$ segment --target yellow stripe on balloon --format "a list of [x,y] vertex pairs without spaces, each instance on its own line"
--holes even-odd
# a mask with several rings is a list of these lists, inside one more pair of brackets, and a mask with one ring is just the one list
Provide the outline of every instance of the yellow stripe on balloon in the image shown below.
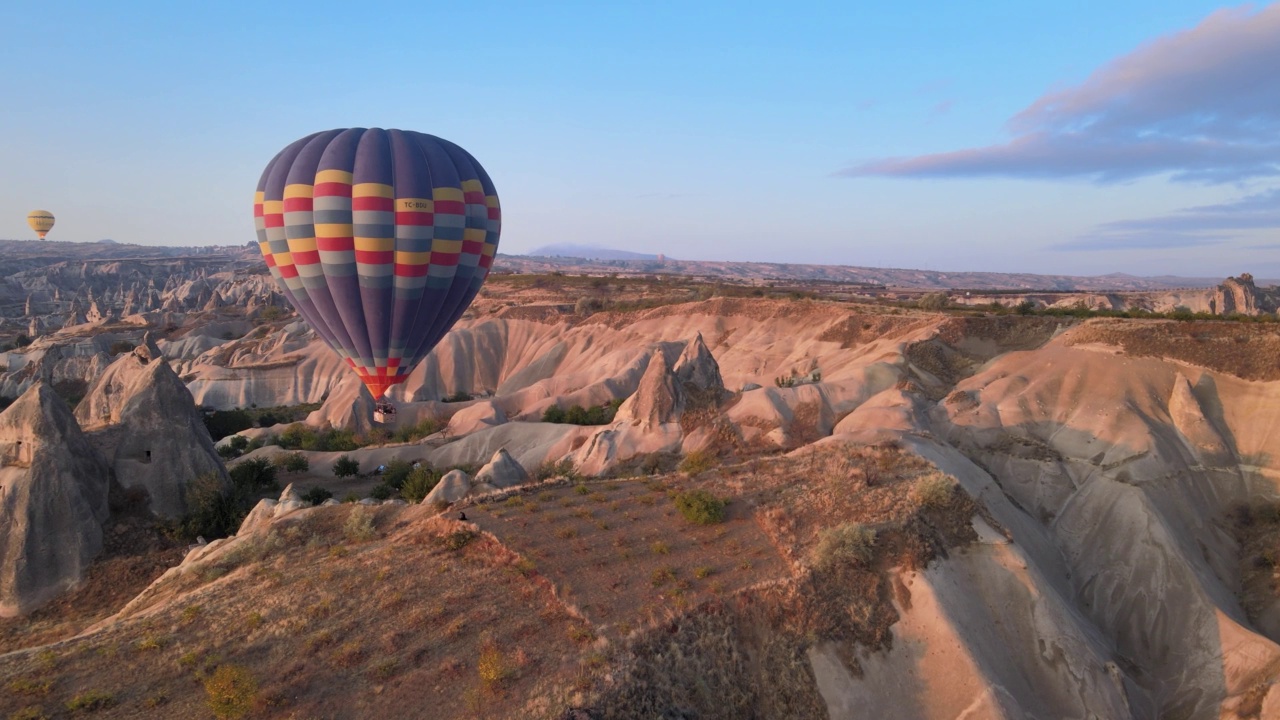
[[315,251],[317,247],[316,238],[294,238],[288,239],[288,245],[290,252],[302,252]]
[[453,201],[462,202],[464,199],[464,193],[460,188],[452,187],[438,187],[433,189],[433,198],[437,201]]
[[379,183],[360,183],[353,185],[352,189],[353,197],[373,197],[394,198],[394,188],[390,185]]
[[310,198],[313,196],[314,186],[309,184],[304,184],[299,183],[287,185],[284,190],[284,199],[301,198]]
[[357,237],[354,240],[354,249],[360,251],[393,251],[395,248],[395,238],[379,238]]
[[283,213],[283,200],[265,200],[263,203],[264,214],[279,214]]
[[488,257],[493,257],[496,251],[497,245],[492,243],[486,243],[482,248],[481,255]]
[[256,191],[254,197],[254,201],[256,205],[263,202],[265,198],[265,192],[261,191]]
[[398,198],[395,202],[395,210],[398,212],[433,212],[434,208],[434,201],[431,199],[417,198]]
[[465,191],[478,191],[483,192],[483,186],[478,179],[463,180],[460,187]]
[[433,239],[432,244],[432,252],[450,254],[457,254],[461,252],[463,241],[459,240]]
[[351,237],[353,234],[353,224],[348,223],[344,224],[340,223],[319,223],[314,225],[316,237],[333,238],[340,238]]
[[397,251],[395,254],[395,263],[402,265],[422,265],[429,264],[431,252],[413,252]]
[[317,172],[315,179],[316,184],[325,183],[334,183],[351,184],[353,177],[352,172],[335,169],[328,169]]
[[288,266],[294,264],[290,252],[281,252],[274,255],[275,261],[278,267]]
[[497,208],[499,204],[497,196],[492,195],[488,195],[485,199],[486,207],[491,208]]

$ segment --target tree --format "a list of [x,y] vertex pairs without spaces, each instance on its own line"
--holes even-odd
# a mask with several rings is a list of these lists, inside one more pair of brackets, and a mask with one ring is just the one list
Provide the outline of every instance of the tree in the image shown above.
[[359,461],[349,456],[344,455],[338,458],[333,464],[332,469],[334,476],[340,478],[353,477],[359,475],[360,470]]

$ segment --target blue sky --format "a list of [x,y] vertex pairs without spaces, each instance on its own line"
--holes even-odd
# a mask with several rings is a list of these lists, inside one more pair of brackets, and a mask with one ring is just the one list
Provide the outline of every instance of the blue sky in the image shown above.
[[1207,275],[1280,275],[1280,84],[1270,80],[1280,63],[1280,6],[1229,6],[1172,0],[1042,7],[1020,1],[970,4],[813,2],[794,7],[753,2],[539,3],[80,3],[13,0],[0,9],[0,238],[30,238],[24,216],[32,208],[51,209],[59,220],[49,239],[84,241],[104,238],[147,244],[238,244],[252,240],[251,195],[263,166],[286,144],[316,130],[359,125],[421,130],[449,138],[471,151],[494,178],[504,205],[503,252],[516,253],[558,242],[602,245],[683,258],[811,262],[956,270]]

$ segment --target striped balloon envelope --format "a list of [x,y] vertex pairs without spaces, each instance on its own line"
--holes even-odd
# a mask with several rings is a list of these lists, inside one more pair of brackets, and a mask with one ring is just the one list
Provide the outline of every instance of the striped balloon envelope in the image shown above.
[[271,160],[259,181],[253,208],[259,244],[271,275],[295,309],[359,376],[376,399],[407,377],[464,313],[486,278],[497,250],[501,220],[496,188],[478,162],[461,147],[437,137],[412,131],[354,128],[319,132],[292,143]]
[[33,210],[28,214],[27,219],[30,228],[35,231],[40,239],[44,239],[55,223],[55,219],[52,213],[45,210]]

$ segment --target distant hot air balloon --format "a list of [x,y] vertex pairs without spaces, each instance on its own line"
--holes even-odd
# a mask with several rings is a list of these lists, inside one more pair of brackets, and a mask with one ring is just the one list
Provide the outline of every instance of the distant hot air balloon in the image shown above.
[[[437,137],[412,131],[354,128],[315,133],[290,144],[268,164],[257,187],[254,209],[259,245],[272,276],[292,305],[359,376],[376,400],[407,377],[466,310],[487,276],[500,239],[500,209],[495,187],[479,163],[461,147]],[[387,402],[379,402],[379,412],[394,412]]]
[[27,217],[27,221],[31,229],[35,231],[40,239],[44,239],[48,232],[54,226],[55,220],[53,214],[45,210],[32,210]]

